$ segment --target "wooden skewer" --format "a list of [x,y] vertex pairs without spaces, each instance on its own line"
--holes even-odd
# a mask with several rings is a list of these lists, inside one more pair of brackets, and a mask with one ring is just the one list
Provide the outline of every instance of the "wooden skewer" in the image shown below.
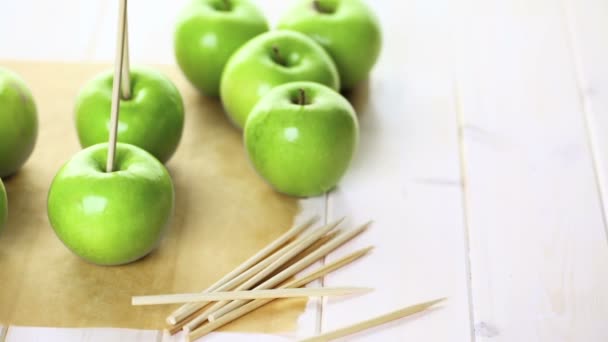
[[[332,262],[300,278],[292,280],[280,286],[280,288],[299,288],[336,270],[368,254],[374,248],[371,246],[352,253],[346,256]],[[272,299],[255,300],[219,318],[213,322],[211,322],[191,332],[188,336],[188,340],[193,340],[203,336],[214,330],[219,328],[272,301]]]
[[[242,273],[216,290],[226,291],[236,289],[242,289],[238,286],[252,278],[257,276],[275,262],[291,251],[301,243],[303,238],[315,233],[316,230],[304,233],[302,237],[299,237],[263,260],[246,271]],[[326,229],[329,227],[324,225],[321,229]]]
[[[336,236],[339,230],[335,230],[330,232],[317,241],[317,242],[299,254],[291,260],[285,265],[276,271],[276,275],[285,269],[289,267],[299,260],[305,257],[313,252],[321,246]],[[203,306],[188,316],[182,319],[174,325],[167,329],[170,334],[173,335],[181,331],[184,326],[196,318],[200,316],[208,316],[208,312],[206,312],[205,304],[203,302]],[[197,303],[191,303],[194,304],[199,304]]]
[[131,97],[131,90],[130,67],[129,47],[128,30],[128,8],[125,8],[125,26],[124,30],[123,65],[121,72],[121,78],[122,76],[121,85],[121,98],[124,100],[129,100]]
[[335,238],[338,234],[343,231],[340,229],[336,229],[326,234],[317,241],[312,245],[294,257],[288,262],[279,268],[267,277],[269,278],[273,277],[291,266],[300,260],[314,252],[331,240]]
[[115,66],[112,91],[111,116],[109,138],[108,151],[106,167],[106,172],[113,172],[114,168],[116,146],[117,138],[118,120],[120,108],[121,73],[123,69],[125,38],[126,16],[127,0],[120,0],[119,7],[118,33],[117,36],[117,47],[115,59]]
[[[239,290],[247,290],[264,279],[264,274],[276,265],[283,263],[283,260],[288,253],[292,253],[296,248],[305,247],[300,245],[304,243],[308,244],[308,240],[334,228],[341,220],[334,223],[330,224],[303,234],[304,235],[295,240],[244,273],[235,278],[221,287],[217,289],[218,291]],[[227,303],[226,301],[223,301],[215,303],[208,307],[183,326],[183,330],[189,331],[200,325],[206,320],[208,316]]]
[[[262,281],[258,275],[266,269],[273,263],[293,249],[302,242],[305,237],[309,236],[315,232],[315,230],[308,232],[291,243],[285,246],[276,253],[257,264],[249,270],[238,277],[234,278],[231,282],[227,283],[216,291],[245,290],[252,288],[244,283],[252,278],[251,282],[258,280],[257,283]],[[336,236],[339,230],[333,230],[321,237],[314,243],[298,254],[280,267],[275,270],[265,277],[271,277],[281,272],[292,265],[299,260],[298,257],[307,255],[313,252],[317,249],[324,243]],[[318,229],[328,229],[327,225]],[[255,275],[259,279],[252,279]]]
[[[296,274],[310,265],[328,254],[335,249],[356,236],[360,234],[368,228],[371,222],[368,222],[357,228],[346,231],[340,234],[335,238],[324,245],[317,250],[294,264],[282,272],[264,282],[255,288],[257,290],[270,289]],[[214,321],[223,315],[243,305],[248,301],[245,300],[236,300],[223,307],[208,317],[209,321]]]
[[327,264],[309,273],[302,277],[292,280],[291,280],[286,283],[281,285],[279,288],[298,288],[306,285],[313,281],[326,275],[338,269],[355,261],[371,252],[374,248],[373,245],[365,248],[358,250],[330,263]]
[[305,297],[342,296],[372,292],[372,288],[348,287],[322,287],[320,288],[286,289],[254,290],[244,291],[212,292],[214,293],[196,293],[176,294],[145,296],[136,296],[132,297],[132,305],[149,305],[170,304],[205,301],[215,301],[245,299],[259,299],[282,298]]
[[384,324],[402,318],[421,312],[445,300],[445,298],[443,298],[410,306],[373,318],[333,331],[321,334],[313,337],[300,340],[300,342],[324,342],[329,341],[343,337]]
[[[251,268],[267,257],[303,231],[319,220],[319,216],[314,216],[303,223],[293,227],[233,270],[208,288],[203,293],[214,292],[233,279]],[[176,310],[169,316],[167,318],[167,323],[174,325],[188,317],[205,306],[205,303],[191,303],[182,306]]]
[[[327,233],[333,229],[345,219],[341,217],[341,219],[322,227],[303,236],[290,245],[288,250],[273,261],[270,264],[260,271],[255,273],[255,275],[234,289],[236,290],[246,290],[250,289],[264,279],[291,259],[314,243]],[[207,320],[208,316],[229,303],[229,301],[220,301],[208,308],[196,318],[194,319],[184,326],[183,330],[187,332],[193,330]]]
[[165,330],[169,332],[170,335],[174,335],[182,331],[182,330],[184,326],[202,313],[204,312],[206,306],[204,304],[204,306],[183,319],[175,324],[176,325],[169,325]]

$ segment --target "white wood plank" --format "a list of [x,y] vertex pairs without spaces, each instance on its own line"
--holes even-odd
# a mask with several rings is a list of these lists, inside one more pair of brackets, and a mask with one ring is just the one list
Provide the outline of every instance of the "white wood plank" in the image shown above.
[[[227,332],[217,333],[214,332],[201,338],[206,342],[232,342],[253,341],[276,342],[286,342],[293,341],[293,339],[287,336],[281,335],[253,334],[249,333],[231,333]],[[185,337],[182,333],[172,336],[171,336],[165,331],[162,337],[162,342],[181,342],[185,341]]]
[[96,36],[95,32],[100,20],[105,14],[107,1],[86,1],[72,0],[58,1],[31,0],[27,1],[3,1],[0,6],[0,59],[41,60],[77,61],[90,58],[94,48]]
[[359,113],[361,133],[360,148],[351,169],[336,191],[331,194],[328,209],[330,219],[349,214],[351,225],[373,219],[374,223],[366,235],[333,254],[332,258],[369,244],[377,246],[372,254],[348,269],[326,277],[325,285],[353,284],[374,287],[377,291],[365,296],[339,300],[329,299],[323,310],[323,331],[330,330],[411,304],[446,296],[450,298],[446,304],[427,313],[350,337],[347,341],[470,341],[472,337],[470,315],[465,230],[463,213],[457,118],[451,69],[451,48],[450,39],[451,1],[411,1],[371,4],[378,13],[383,24],[385,40],[383,54],[371,77],[368,90],[360,90],[353,98]]
[[[169,1],[153,0],[151,1],[130,1],[128,10],[129,14],[129,47],[130,57],[133,65],[142,64],[175,64],[173,49],[173,35],[177,14],[189,0]],[[118,8],[118,2],[112,1],[107,4],[109,14],[103,17],[96,33],[98,37],[91,60],[98,61],[113,61],[115,46],[116,15]]]
[[[132,60],[136,63],[175,64],[173,48],[173,34],[177,16],[181,8],[190,0],[180,0],[168,2],[163,0],[153,0],[149,1],[129,1],[129,19],[130,51]],[[117,2],[110,2],[107,6],[110,14],[103,17],[97,35],[98,39],[91,59],[98,61],[109,61],[113,59],[115,26],[117,6]],[[274,24],[279,17],[290,4],[286,1],[260,0],[256,2],[270,22]]]
[[124,342],[143,342],[160,341],[161,334],[159,331],[151,330],[112,329],[105,329],[101,328],[91,329],[42,328],[22,327],[11,326],[6,337],[6,342],[75,342],[79,341],[94,342],[105,342],[109,341]]
[[[312,298],[307,301],[307,306],[304,313],[299,317],[297,331],[293,332],[297,336],[306,336],[316,334],[319,330],[322,307],[322,301],[318,298]],[[321,196],[316,198],[312,198],[300,201],[301,213],[298,218],[298,220],[304,220],[306,216],[318,215],[321,217],[321,221],[325,224],[329,223],[326,214],[326,206],[327,204],[325,196]],[[305,274],[312,269],[320,268],[324,262],[318,261],[300,273]],[[323,278],[308,285],[310,287],[318,287],[323,285]]]
[[566,0],[565,5],[567,24],[567,29],[570,36],[571,48],[575,63],[580,96],[587,123],[587,127],[596,165],[596,172],[602,195],[605,217],[608,210],[608,178],[608,158],[606,154],[608,150],[608,26],[608,2],[600,0]]
[[553,341],[607,341],[608,333],[605,317],[608,313],[608,258],[605,229],[575,76],[561,3],[549,0],[503,1],[461,0],[455,14],[462,19],[454,26],[456,46],[459,50],[458,67],[458,85],[464,144],[467,217],[469,224],[472,282],[477,341]]

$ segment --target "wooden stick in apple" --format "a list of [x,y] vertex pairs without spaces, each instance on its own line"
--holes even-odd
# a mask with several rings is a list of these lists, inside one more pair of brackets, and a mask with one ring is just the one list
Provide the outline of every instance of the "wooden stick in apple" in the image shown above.
[[127,0],[120,0],[119,7],[118,32],[117,35],[117,49],[115,59],[115,64],[112,93],[112,101],[109,138],[108,155],[107,157],[106,172],[112,172],[114,168],[115,155],[117,139],[118,120],[120,107],[120,92],[122,80],[121,74],[123,70],[125,40],[126,16]]
[[121,72],[121,88],[120,86],[122,100],[129,100],[131,97],[131,91],[130,68],[129,48],[128,29],[128,10],[129,9],[125,8],[125,26],[124,31],[123,62],[123,66]]

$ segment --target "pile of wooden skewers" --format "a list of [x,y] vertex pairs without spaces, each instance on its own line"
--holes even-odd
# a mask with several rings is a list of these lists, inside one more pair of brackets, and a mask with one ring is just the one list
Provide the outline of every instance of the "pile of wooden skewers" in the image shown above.
[[[168,330],[172,335],[183,330],[189,340],[194,340],[203,336],[278,298],[310,296],[348,295],[372,291],[371,289],[346,287],[299,289],[302,287],[364,256],[372,250],[372,246],[357,251],[323,266],[303,276],[292,279],[297,274],[321,259],[340,246],[365,231],[369,227],[370,221],[354,229],[344,230],[337,228],[344,218],[315,229],[307,229],[319,220],[315,217],[289,230],[201,293],[133,297],[132,305],[141,305],[185,303],[167,317]],[[346,329],[316,337],[309,341],[325,341],[372,326],[376,325],[427,309],[442,300],[436,300],[402,309]]]

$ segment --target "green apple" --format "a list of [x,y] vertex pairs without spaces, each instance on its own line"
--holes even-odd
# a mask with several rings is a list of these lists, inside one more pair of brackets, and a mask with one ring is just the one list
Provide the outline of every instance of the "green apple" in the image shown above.
[[348,101],[332,89],[321,84],[310,82],[293,82],[275,88],[262,98],[252,111],[245,127],[244,136],[247,153],[254,167],[260,175],[278,191],[289,195],[303,197],[319,195],[333,188],[345,173],[354,153],[358,140],[358,122],[353,108]]
[[48,196],[48,217],[55,232],[59,238],[72,252],[90,262],[101,265],[120,265],[140,259],[155,248],[168,228],[174,207],[174,190],[171,178],[164,166],[153,156],[142,149],[130,144],[117,143],[115,171],[109,173],[105,171],[108,143],[102,143],[82,150],[63,166],[52,181]]
[[224,108],[231,119],[238,127],[243,127],[250,112],[260,98],[273,88],[279,85],[296,81],[311,81],[324,84],[334,89],[339,89],[339,77],[335,65],[328,54],[310,38],[298,32],[280,30],[265,33],[254,38],[241,47],[229,60],[221,80],[221,97]]
[[[152,154],[163,163],[169,160],[177,148],[181,138],[184,124],[184,106],[180,93],[170,80],[158,72],[151,69],[135,68],[130,71],[131,81],[131,98],[120,102],[120,112],[118,128],[118,141],[135,145],[144,149]],[[83,148],[108,141],[109,137],[113,71],[108,71],[99,75],[84,86],[78,95],[76,102],[75,115],[76,126],[80,143]]]
[[4,226],[5,225],[8,214],[8,210],[6,190],[5,189],[2,181],[0,178],[0,232]]
[[281,19],[278,28],[299,31],[313,38],[328,51],[336,63],[341,79],[342,89],[351,89],[358,83],[366,78],[376,62],[380,52],[382,39],[380,26],[377,18],[367,5],[362,0],[299,0]]
[[219,96],[219,88],[222,72],[227,61],[232,54],[248,40],[268,30],[268,24],[260,10],[250,0],[193,0],[180,13],[174,37],[174,47],[177,63],[188,80],[200,91],[211,96]]
[[37,139],[38,125],[37,110],[31,92],[23,80],[16,74],[6,69],[0,68],[0,177],[6,177],[11,175],[18,171],[27,160],[33,151]]

